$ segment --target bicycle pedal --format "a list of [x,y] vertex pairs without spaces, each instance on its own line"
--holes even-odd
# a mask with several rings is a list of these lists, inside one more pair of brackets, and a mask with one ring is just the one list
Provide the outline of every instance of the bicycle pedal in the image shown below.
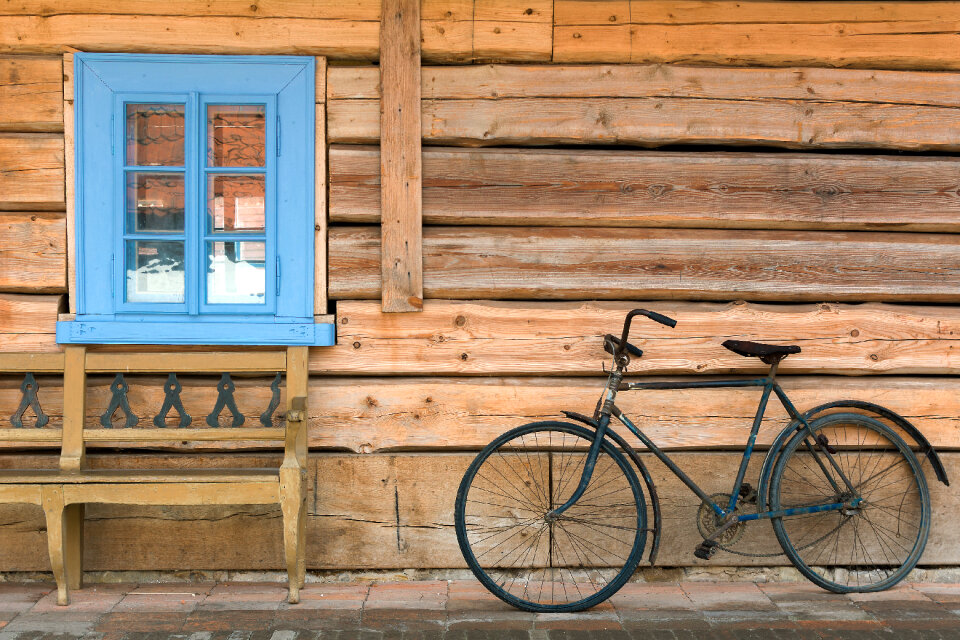
[[706,540],[699,545],[698,545],[694,552],[695,557],[705,560],[710,560],[719,548],[718,542],[710,540]]

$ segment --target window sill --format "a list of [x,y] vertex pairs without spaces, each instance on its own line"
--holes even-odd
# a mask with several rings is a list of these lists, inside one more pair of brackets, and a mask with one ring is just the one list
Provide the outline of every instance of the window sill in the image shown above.
[[57,321],[56,335],[58,344],[115,344],[170,345],[313,346],[331,346],[335,344],[335,325],[330,323],[215,322],[193,323],[117,321],[79,321]]

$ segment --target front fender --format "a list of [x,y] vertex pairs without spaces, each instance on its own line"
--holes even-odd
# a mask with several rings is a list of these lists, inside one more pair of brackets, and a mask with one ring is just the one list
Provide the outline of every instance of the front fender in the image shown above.
[[[620,435],[611,429],[607,429],[605,436],[612,440],[628,455],[640,472],[648,491],[652,507],[653,517],[651,548],[648,557],[651,566],[654,565],[658,552],[662,527],[662,522],[660,504],[658,494],[652,477],[637,453]],[[596,420],[576,412],[562,411],[565,416],[572,419],[597,429],[599,425]]]
[[[859,410],[890,421],[907,433],[916,443],[929,460],[938,480],[949,487],[949,480],[941,459],[930,442],[918,428],[901,415],[874,403],[856,400],[839,400],[820,405],[804,413],[803,418],[808,422],[826,411],[839,408]],[[786,441],[801,425],[800,420],[793,420],[778,436],[771,445],[760,472],[758,495],[763,503],[763,508],[767,509],[767,491],[772,470]]]

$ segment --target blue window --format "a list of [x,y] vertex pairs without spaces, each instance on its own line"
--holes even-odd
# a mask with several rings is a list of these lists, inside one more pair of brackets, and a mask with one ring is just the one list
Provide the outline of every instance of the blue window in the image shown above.
[[75,105],[77,318],[58,323],[57,336],[60,343],[325,345],[333,343],[333,325],[313,323],[315,63],[312,57],[79,54],[75,55]]

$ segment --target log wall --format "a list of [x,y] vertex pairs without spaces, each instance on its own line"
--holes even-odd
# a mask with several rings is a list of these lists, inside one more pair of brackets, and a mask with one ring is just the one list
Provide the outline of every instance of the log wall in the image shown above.
[[[643,305],[679,319],[676,330],[638,321],[634,340],[646,354],[630,368],[632,376],[680,377],[762,373],[764,367],[718,346],[730,338],[800,344],[803,352],[784,361],[782,384],[801,408],[839,397],[877,401],[909,417],[942,450],[950,474],[960,473],[960,157],[959,2],[925,2],[545,0],[422,0],[421,11],[423,311],[384,315],[380,300],[380,1],[220,0],[216,3],[88,0],[17,0],[0,5],[0,351],[55,351],[54,321],[68,306],[68,199],[71,85],[65,51],[328,55],[331,66],[318,77],[318,112],[331,147],[318,155],[318,172],[328,171],[329,193],[318,190],[317,314],[336,313],[338,345],[310,352],[311,480],[308,563],[314,569],[459,568],[452,522],[453,493],[474,451],[505,429],[568,409],[590,413],[603,384],[601,335],[619,329],[625,311]],[[94,506],[88,509],[86,562],[91,569],[280,569],[279,512],[260,508],[158,509]],[[625,393],[619,404],[710,491],[724,491],[755,410],[755,391]],[[90,456],[94,466],[258,466],[273,455],[258,442],[239,452],[210,441],[178,456],[106,443]],[[41,514],[26,506],[0,509],[0,570],[44,570],[47,564]],[[667,518],[661,565],[694,564],[696,502],[659,464],[653,464]],[[957,535],[947,524],[956,500],[931,477],[936,517],[925,565],[960,564]],[[130,403],[146,427],[162,402],[162,376],[130,378]],[[268,379],[237,378],[237,403],[252,427],[269,401]],[[183,400],[195,422],[209,413],[216,399],[215,378],[184,378]],[[96,425],[109,400],[110,376],[90,376],[87,424]],[[61,380],[39,377],[41,402],[56,429],[62,418]],[[21,378],[0,377],[0,428],[19,403]],[[0,467],[49,465],[43,451],[15,455],[6,444]],[[757,442],[766,447],[786,421],[780,407],[771,406]],[[713,564],[783,563],[722,555]],[[757,527],[756,544],[773,542]]]

